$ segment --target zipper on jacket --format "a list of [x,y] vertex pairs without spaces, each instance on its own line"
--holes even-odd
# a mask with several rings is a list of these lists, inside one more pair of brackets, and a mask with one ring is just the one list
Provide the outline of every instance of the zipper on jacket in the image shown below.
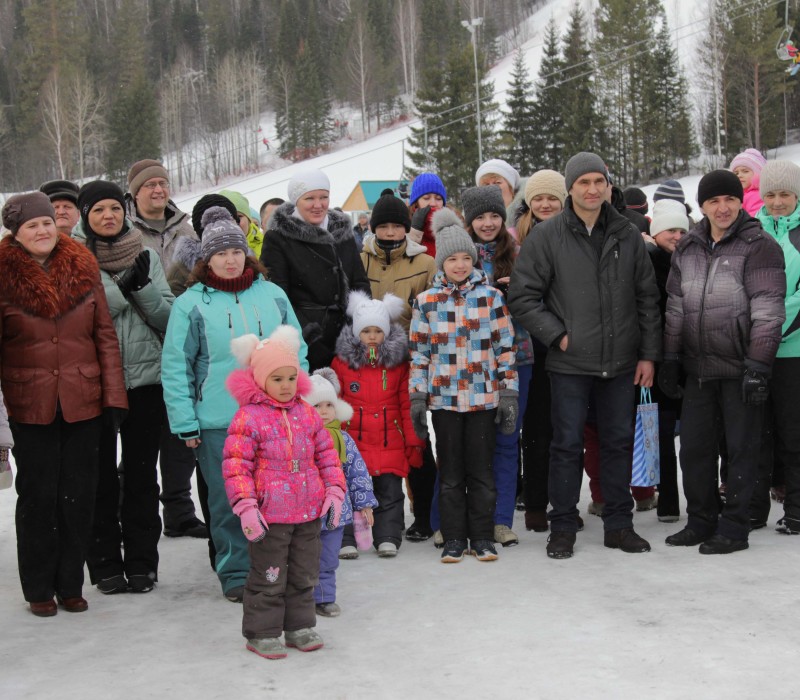
[[388,447],[388,431],[387,414],[387,410],[385,406],[383,407],[384,439],[384,448]]
[[359,427],[358,440],[361,441],[362,439],[363,416],[363,407],[359,407]]
[[260,339],[263,335],[262,326],[258,309],[255,305],[252,308],[258,324],[258,336]]
[[382,369],[382,387],[383,391],[386,391],[387,387],[387,373],[386,369]]
[[712,263],[708,270],[702,298],[701,297],[700,311],[698,318],[699,355],[698,362],[698,386],[702,388],[702,379],[705,354],[704,341],[704,334],[702,331],[705,306],[706,293],[711,293],[710,284],[713,289],[713,281],[712,270],[715,270],[719,258],[713,258],[715,249],[711,248],[711,256],[713,259]]

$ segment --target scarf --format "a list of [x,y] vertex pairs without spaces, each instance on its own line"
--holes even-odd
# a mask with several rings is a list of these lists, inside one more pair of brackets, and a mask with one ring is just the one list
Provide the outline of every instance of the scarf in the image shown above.
[[220,291],[229,292],[241,292],[251,287],[254,281],[254,271],[250,268],[246,268],[240,277],[229,279],[220,278],[209,268],[207,272],[206,285]]
[[101,270],[111,273],[116,273],[130,268],[137,256],[143,250],[143,238],[141,232],[138,228],[130,228],[117,236],[106,238],[97,235],[92,232],[90,235],[91,247],[98,261]]
[[326,424],[325,427],[328,431],[333,441],[335,450],[337,450],[341,464],[344,465],[347,460],[347,454],[346,447],[341,428],[340,420],[333,420]]

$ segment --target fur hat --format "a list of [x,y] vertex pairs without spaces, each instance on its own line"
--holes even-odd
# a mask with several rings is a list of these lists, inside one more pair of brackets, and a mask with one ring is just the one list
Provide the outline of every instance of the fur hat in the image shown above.
[[729,168],[732,172],[738,167],[742,166],[750,169],[756,174],[760,173],[763,167],[767,162],[761,152],[753,148],[749,148],[734,157],[730,164]]
[[517,193],[520,183],[520,176],[518,171],[506,161],[501,159],[490,159],[482,164],[475,173],[475,182],[476,186],[480,186],[480,181],[482,177],[492,174],[497,175],[505,179],[509,184],[513,192]]
[[427,194],[437,194],[441,196],[445,205],[447,201],[447,196],[446,189],[442,181],[436,174],[430,173],[420,173],[413,181],[411,185],[411,191],[409,199],[409,205],[413,205],[419,198]]
[[201,222],[203,234],[201,240],[201,255],[206,264],[215,253],[232,248],[242,249],[248,255],[249,249],[245,235],[226,209],[214,206],[206,210],[202,216]]
[[355,290],[349,293],[347,312],[353,319],[353,334],[357,338],[362,330],[370,326],[379,327],[387,337],[392,323],[399,319],[404,309],[404,302],[396,296],[390,293],[385,294],[383,300],[372,299],[363,292]]
[[681,229],[688,232],[690,223],[686,211],[685,205],[675,200],[669,199],[659,200],[654,205],[652,219],[650,226],[651,235],[655,238],[656,236],[664,231],[672,229]]
[[334,406],[336,418],[341,422],[345,422],[351,419],[353,414],[353,407],[338,396],[341,390],[338,378],[334,370],[328,366],[317,370],[310,376],[311,390],[303,396],[304,401],[314,406],[322,402],[330,402]]
[[489,185],[465,189],[461,194],[465,220],[468,226],[480,215],[489,212],[497,213],[505,222],[506,214],[506,210],[500,187],[496,185]]
[[436,254],[435,259],[438,270],[442,270],[444,261],[449,257],[461,252],[467,253],[472,256],[473,264],[477,264],[477,251],[471,238],[463,227],[462,223],[456,214],[448,208],[435,210],[432,221],[432,227],[436,243]]
[[777,160],[766,162],[760,174],[760,192],[762,199],[767,193],[782,190],[791,192],[800,198],[800,167],[791,161]]
[[288,198],[291,203],[296,204],[301,197],[308,192],[316,190],[321,190],[330,191],[330,182],[328,177],[325,173],[318,169],[309,169],[298,173],[290,179],[288,186]]
[[602,159],[596,154],[589,152],[580,152],[569,159],[565,167],[565,187],[568,192],[579,177],[589,173],[599,173],[603,175],[608,183],[609,181],[609,175],[607,167]]
[[540,195],[551,195],[557,197],[563,207],[567,194],[565,183],[564,176],[556,171],[548,169],[543,169],[538,171],[528,178],[525,189],[525,201],[529,206],[534,197]]
[[79,189],[78,185],[73,182],[66,180],[54,180],[43,183],[38,190],[49,196],[51,202],[58,200],[66,200],[70,201],[77,206],[77,201]]
[[677,180],[669,179],[660,184],[655,191],[653,198],[654,202],[666,199],[669,199],[677,201],[681,203],[685,203],[685,195],[682,186]]
[[733,196],[743,202],[744,194],[742,184],[737,176],[729,170],[718,169],[704,175],[699,182],[697,197],[698,204],[702,207],[704,202],[711,198],[719,196]]
[[2,209],[2,223],[14,236],[23,224],[32,219],[44,216],[51,217],[55,223],[55,211],[49,198],[46,194],[37,191],[25,194],[14,195],[8,198]]
[[259,387],[264,388],[267,378],[276,370],[283,367],[292,367],[299,371],[300,367],[298,354],[300,347],[300,333],[295,327],[286,325],[279,325],[267,339],[261,340],[253,334],[249,334],[235,338],[231,342],[231,349],[234,356],[241,365],[250,367],[253,371],[254,378]]
[[[193,207],[191,217],[192,226],[199,238],[202,238],[203,230],[202,223],[202,216],[210,207],[221,207],[227,210],[235,222],[237,218],[237,210],[235,205],[226,197],[219,194],[210,193],[201,197]],[[178,240],[183,240],[183,236]]]
[[394,195],[393,190],[387,188],[382,191],[380,197],[374,205],[372,211],[370,222],[370,228],[374,233],[378,225],[391,223],[402,225],[407,234],[411,227],[411,221],[409,211],[404,201]]
[[130,168],[127,175],[128,190],[134,199],[135,199],[141,186],[149,179],[159,177],[169,181],[169,176],[162,163],[156,160],[146,159],[134,163]]

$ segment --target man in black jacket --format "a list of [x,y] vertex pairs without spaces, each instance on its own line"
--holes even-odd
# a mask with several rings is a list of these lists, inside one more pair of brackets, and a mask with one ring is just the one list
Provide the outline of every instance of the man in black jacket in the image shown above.
[[534,234],[526,238],[512,276],[509,297],[510,312],[534,336],[549,348],[547,366],[551,381],[553,435],[550,466],[551,535],[547,547],[548,556],[561,559],[572,556],[576,537],[584,425],[591,398],[596,408],[601,456],[601,482],[605,503],[603,515],[606,547],[632,552],[648,552],[651,546],[634,532],[632,524],[633,500],[629,491],[634,423],[634,386],[652,387],[655,361],[660,360],[661,336],[657,289],[653,270],[640,231],[606,202],[609,183],[605,164],[597,154],[581,152],[570,159],[564,174],[569,195],[563,213],[538,225]]

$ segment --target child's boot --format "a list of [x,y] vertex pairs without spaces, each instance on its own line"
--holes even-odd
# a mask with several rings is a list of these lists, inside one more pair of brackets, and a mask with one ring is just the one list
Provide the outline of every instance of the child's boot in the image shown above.
[[285,632],[285,643],[287,647],[292,647],[304,652],[309,652],[321,648],[324,644],[320,635],[312,628],[303,628],[298,630]]
[[504,547],[514,546],[519,544],[519,538],[507,525],[497,524],[494,527],[494,541]]
[[316,604],[316,614],[325,617],[338,617],[341,613],[341,608],[336,602],[328,602],[326,603],[320,603]]
[[287,657],[287,650],[277,637],[272,638],[254,639],[248,639],[246,645],[247,649],[267,659],[279,659]]

